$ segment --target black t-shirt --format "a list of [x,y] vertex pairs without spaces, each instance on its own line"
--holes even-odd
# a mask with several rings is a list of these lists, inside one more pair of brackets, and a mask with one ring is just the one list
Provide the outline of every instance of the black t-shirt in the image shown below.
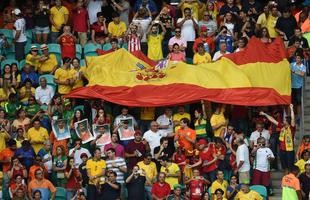
[[222,15],[224,15],[229,12],[233,13],[233,14],[237,15],[238,11],[239,13],[239,8],[236,6],[229,7],[226,3],[225,5],[221,7],[219,14]]
[[[168,147],[164,149],[159,157],[163,157],[164,156],[170,158],[171,158],[174,152],[174,149],[170,148],[169,149],[169,144]],[[155,159],[154,160],[154,161],[156,165],[158,171],[160,171],[161,166],[159,161]],[[154,155],[158,153],[160,149],[160,146],[156,147],[154,149]]]
[[301,183],[301,188],[306,195],[305,195],[306,197],[302,199],[304,200],[308,200],[310,188],[310,177],[309,177],[304,173],[302,173],[299,177],[300,185]]
[[[307,39],[303,37],[300,38],[301,42],[302,48],[309,48],[309,45]],[[293,36],[290,40],[288,45],[290,46],[294,44],[296,39],[298,38],[295,36]]]
[[49,10],[45,9],[42,11],[36,12],[34,18],[34,22],[35,26],[42,27],[48,27],[49,25]]
[[115,182],[119,187],[119,189],[115,189],[111,187],[108,183],[104,183],[101,187],[101,196],[100,194],[101,198],[99,199],[104,200],[111,200],[120,199],[121,185],[120,183],[116,182]]
[[297,27],[297,23],[294,17],[292,16],[288,17],[290,18],[279,17],[276,24],[275,28],[279,29],[280,30],[285,33],[288,40],[292,37],[293,37],[294,33],[294,29]]
[[81,165],[80,163],[79,170],[82,176],[82,185],[85,186],[88,184],[89,178],[87,174],[86,163],[82,163]]
[[144,190],[146,179],[144,176],[140,176],[136,178],[133,177],[131,181],[130,182],[126,184],[128,192],[128,200],[144,200],[145,198]]
[[112,13],[116,12],[113,7],[109,4],[110,5],[104,6],[101,7],[101,12],[102,10],[103,14],[106,19],[106,23],[108,23],[112,21]]

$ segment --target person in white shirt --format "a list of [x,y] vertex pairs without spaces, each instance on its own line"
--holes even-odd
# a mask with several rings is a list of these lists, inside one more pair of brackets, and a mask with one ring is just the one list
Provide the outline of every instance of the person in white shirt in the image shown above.
[[159,125],[159,129],[163,130],[167,132],[173,132],[174,122],[173,124],[172,113],[173,113],[171,108],[166,108],[164,114],[159,116],[156,121]]
[[195,40],[196,38],[196,31],[199,29],[198,22],[197,20],[193,18],[190,8],[185,8],[184,11],[184,17],[177,20],[177,27],[181,27],[181,37],[187,41],[186,56],[190,58],[194,57],[193,56],[193,52],[192,48]]
[[47,81],[45,77],[41,77],[40,80],[40,86],[36,88],[35,95],[36,100],[40,106],[43,105],[48,105],[50,104],[55,92],[54,93],[54,89],[51,86],[47,85]]
[[136,127],[137,127],[137,123],[135,119],[132,115],[128,114],[128,109],[127,107],[123,107],[121,111],[121,114],[116,117],[114,121],[114,127],[118,126],[119,125],[121,121],[120,121],[121,119],[132,118],[133,120],[133,126]]
[[270,185],[270,162],[275,158],[273,153],[270,148],[266,147],[266,139],[263,137],[259,137],[257,140],[257,145],[252,151],[252,155],[256,157],[255,158],[253,166],[253,177],[252,184],[255,185],[262,185],[268,188]]
[[13,10],[13,14],[15,15],[16,19],[13,29],[13,34],[14,38],[12,42],[15,46],[15,59],[19,61],[23,60],[25,56],[24,48],[26,44],[27,40],[26,31],[26,22],[24,18],[22,16],[21,10],[16,8],[16,9]]
[[253,149],[257,144],[257,139],[261,137],[264,137],[266,140],[266,146],[268,146],[270,137],[269,131],[265,129],[264,128],[264,124],[260,122],[257,122],[256,125],[256,131],[252,132],[250,138],[250,147]]
[[143,140],[147,141],[150,147],[150,151],[152,155],[153,158],[154,156],[154,149],[159,146],[160,146],[160,139],[163,137],[171,137],[175,134],[171,132],[169,133],[166,131],[157,129],[159,128],[159,124],[155,121],[152,121],[151,124],[151,129],[144,133],[143,138]]
[[248,147],[247,146],[244,142],[244,138],[240,136],[237,136],[235,142],[238,146],[236,153],[237,170],[239,175],[239,183],[248,184],[250,183],[250,173],[249,175],[250,170],[249,151]]
[[75,166],[77,167],[83,162],[81,158],[81,155],[85,152],[89,159],[91,156],[91,155],[88,149],[81,147],[82,142],[83,141],[79,139],[75,141],[75,147],[69,150],[69,155],[70,157],[74,157]]
[[96,0],[88,0],[86,1],[88,14],[89,16],[89,20],[90,24],[92,24],[96,22],[97,20],[97,13],[100,12],[101,12],[102,1]]
[[213,57],[212,61],[216,61],[222,57],[223,55],[231,53],[226,50],[227,48],[227,44],[225,42],[221,42],[220,45],[220,50],[215,53]]

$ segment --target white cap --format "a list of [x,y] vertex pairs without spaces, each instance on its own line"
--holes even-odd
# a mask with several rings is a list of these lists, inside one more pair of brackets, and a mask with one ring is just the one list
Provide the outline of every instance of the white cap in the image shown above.
[[21,14],[21,10],[17,8],[13,10],[12,13],[14,13],[16,15],[20,15]]

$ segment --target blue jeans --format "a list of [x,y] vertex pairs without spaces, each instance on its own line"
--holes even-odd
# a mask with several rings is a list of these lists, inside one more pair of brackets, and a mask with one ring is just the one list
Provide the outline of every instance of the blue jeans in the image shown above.
[[145,186],[145,195],[147,200],[152,200],[152,196],[151,192],[152,188],[151,186]]
[[73,198],[77,191],[75,190],[67,190],[67,200],[71,200]]

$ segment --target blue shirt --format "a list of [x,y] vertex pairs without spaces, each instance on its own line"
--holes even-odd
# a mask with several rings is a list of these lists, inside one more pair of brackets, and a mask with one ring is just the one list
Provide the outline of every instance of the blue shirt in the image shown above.
[[217,38],[216,43],[216,51],[219,51],[220,49],[220,43],[226,43],[227,46],[226,51],[231,52],[229,53],[233,53],[233,40],[232,36],[227,35],[226,37],[225,37],[221,35]]
[[[302,88],[303,86],[304,77],[301,76],[294,73],[292,73],[291,76],[291,88],[296,88],[294,89]],[[290,66],[292,71],[299,72],[306,72],[306,68],[305,65],[302,64],[299,66],[296,65],[296,62],[292,62]]]
[[22,70],[21,77],[21,83],[25,83],[23,82],[28,78],[32,81],[32,85],[35,86],[37,86],[39,83],[39,77],[37,73],[33,72],[28,73],[28,74],[23,71]]
[[18,157],[22,156],[21,163],[28,169],[32,166],[34,161],[35,153],[32,147],[31,147],[27,150],[22,147],[21,147],[17,149],[14,155],[14,156]]
[[[147,4],[146,5],[147,8],[152,12],[157,12],[157,9],[156,5],[153,0],[149,0]],[[136,12],[142,7],[142,0],[137,0],[135,4],[133,10],[134,8],[135,13]]]

